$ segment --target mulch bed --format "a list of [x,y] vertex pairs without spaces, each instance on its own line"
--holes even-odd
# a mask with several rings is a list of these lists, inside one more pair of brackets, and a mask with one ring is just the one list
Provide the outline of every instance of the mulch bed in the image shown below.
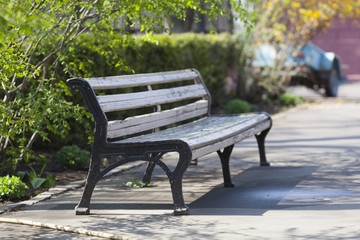
[[[50,162],[49,162],[44,170],[42,177],[46,177],[48,173],[51,174],[55,177],[56,181],[53,187],[58,186],[63,186],[75,181],[81,180],[85,179],[87,174],[87,170],[77,170],[77,171],[69,169],[65,169],[57,163],[55,157],[52,157]],[[26,194],[23,198],[14,200],[0,200],[0,207],[11,204],[27,200],[45,191],[40,189],[33,189],[29,180],[26,175],[23,181],[29,188]],[[21,171],[30,171],[30,169],[24,165],[17,168]],[[34,167],[37,173],[38,173],[42,170],[38,167]]]

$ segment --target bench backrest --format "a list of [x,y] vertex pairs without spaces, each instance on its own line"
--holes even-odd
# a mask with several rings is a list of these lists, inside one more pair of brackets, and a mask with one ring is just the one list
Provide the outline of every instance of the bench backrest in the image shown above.
[[[193,69],[155,73],[92,78],[81,79],[77,78],[68,80],[70,87],[72,82],[86,81],[91,88],[83,92],[89,91],[94,95],[97,101],[91,103],[100,106],[90,107],[88,101],[86,101],[89,109],[96,121],[96,115],[100,108],[104,117],[103,121],[107,122],[107,138],[112,139],[147,131],[201,116],[209,114],[211,101],[210,95],[203,81],[199,72]],[[116,119],[108,121],[106,114],[119,111],[127,111],[134,109],[146,108],[147,107],[154,107],[155,111],[122,119]],[[119,89],[134,89],[130,91],[112,94],[103,95],[99,95],[99,90],[106,90],[112,92]],[[178,103],[175,108],[169,108],[170,103],[174,103]],[[166,104],[166,110],[162,109]],[[84,96],[85,100],[88,98]]]

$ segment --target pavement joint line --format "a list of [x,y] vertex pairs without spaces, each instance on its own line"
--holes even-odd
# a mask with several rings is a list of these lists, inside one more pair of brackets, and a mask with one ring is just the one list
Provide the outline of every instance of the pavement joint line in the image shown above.
[[[81,187],[85,185],[86,179],[82,180],[78,181],[72,182],[64,186],[57,186],[46,191],[28,200],[17,203],[7,205],[2,207],[0,211],[0,215],[6,212],[14,211],[26,206],[30,206],[35,204],[46,200],[51,198],[51,197],[59,195],[68,191],[76,189]],[[128,163],[120,166],[112,170],[103,176],[102,180],[103,179],[127,170],[143,165],[143,164],[147,162],[139,161],[135,161],[137,162]]]
[[29,220],[14,219],[8,218],[0,217],[0,223],[4,223],[17,224],[26,225],[36,227],[40,227],[54,230],[58,230],[66,232],[84,235],[102,238],[111,239],[127,240],[131,240],[134,238],[123,237],[116,235],[110,234],[105,232],[95,231],[90,230],[82,228],[77,228],[69,226],[63,226],[54,224],[38,222]]

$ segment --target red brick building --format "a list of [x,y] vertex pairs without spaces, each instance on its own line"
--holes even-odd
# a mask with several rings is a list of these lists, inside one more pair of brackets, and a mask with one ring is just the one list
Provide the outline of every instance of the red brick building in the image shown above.
[[345,23],[341,23],[339,19],[335,19],[332,24],[328,31],[319,33],[311,42],[326,51],[333,52],[340,57],[342,63],[343,69],[343,74],[347,77],[348,81],[360,81],[360,25],[354,24],[352,20],[349,20]]

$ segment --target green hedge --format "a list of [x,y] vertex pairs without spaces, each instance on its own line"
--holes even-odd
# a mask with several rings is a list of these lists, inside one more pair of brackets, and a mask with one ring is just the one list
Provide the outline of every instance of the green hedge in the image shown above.
[[[87,33],[80,36],[72,48],[71,46],[62,58],[62,65],[58,75],[59,80],[64,81],[71,77],[91,77],[153,72],[194,68],[200,72],[212,96],[212,102],[213,112],[221,112],[229,101],[234,98],[247,99],[242,91],[244,87],[240,74],[243,69],[240,59],[243,55],[241,41],[237,37],[227,34],[212,35],[208,34],[188,34],[154,35],[152,41],[144,41],[140,36],[130,39],[123,39],[105,35],[96,35],[92,33]],[[61,139],[55,136],[50,136],[51,140],[50,147],[57,149],[65,145],[76,144],[87,148],[87,134],[84,128],[84,124],[75,121],[70,124],[72,129],[71,135],[65,139]],[[84,106],[84,102],[77,92],[68,100]]]
[[[93,35],[89,33],[81,36],[77,41],[75,45],[63,59],[64,70],[73,76],[84,77],[105,76],[136,73],[143,73],[174,70],[189,68],[196,68],[202,75],[207,86],[213,97],[213,106],[216,107],[222,106],[236,95],[240,95],[238,90],[242,87],[237,78],[238,73],[240,56],[242,55],[242,50],[239,46],[239,40],[235,37],[228,34],[211,35],[209,34],[187,34],[157,35],[153,36],[152,42],[145,41],[140,37],[135,37],[133,44],[126,45],[122,39],[116,39],[104,36]],[[113,46],[110,47],[106,44],[113,41]],[[244,96],[236,96],[239,98],[244,98]]]

